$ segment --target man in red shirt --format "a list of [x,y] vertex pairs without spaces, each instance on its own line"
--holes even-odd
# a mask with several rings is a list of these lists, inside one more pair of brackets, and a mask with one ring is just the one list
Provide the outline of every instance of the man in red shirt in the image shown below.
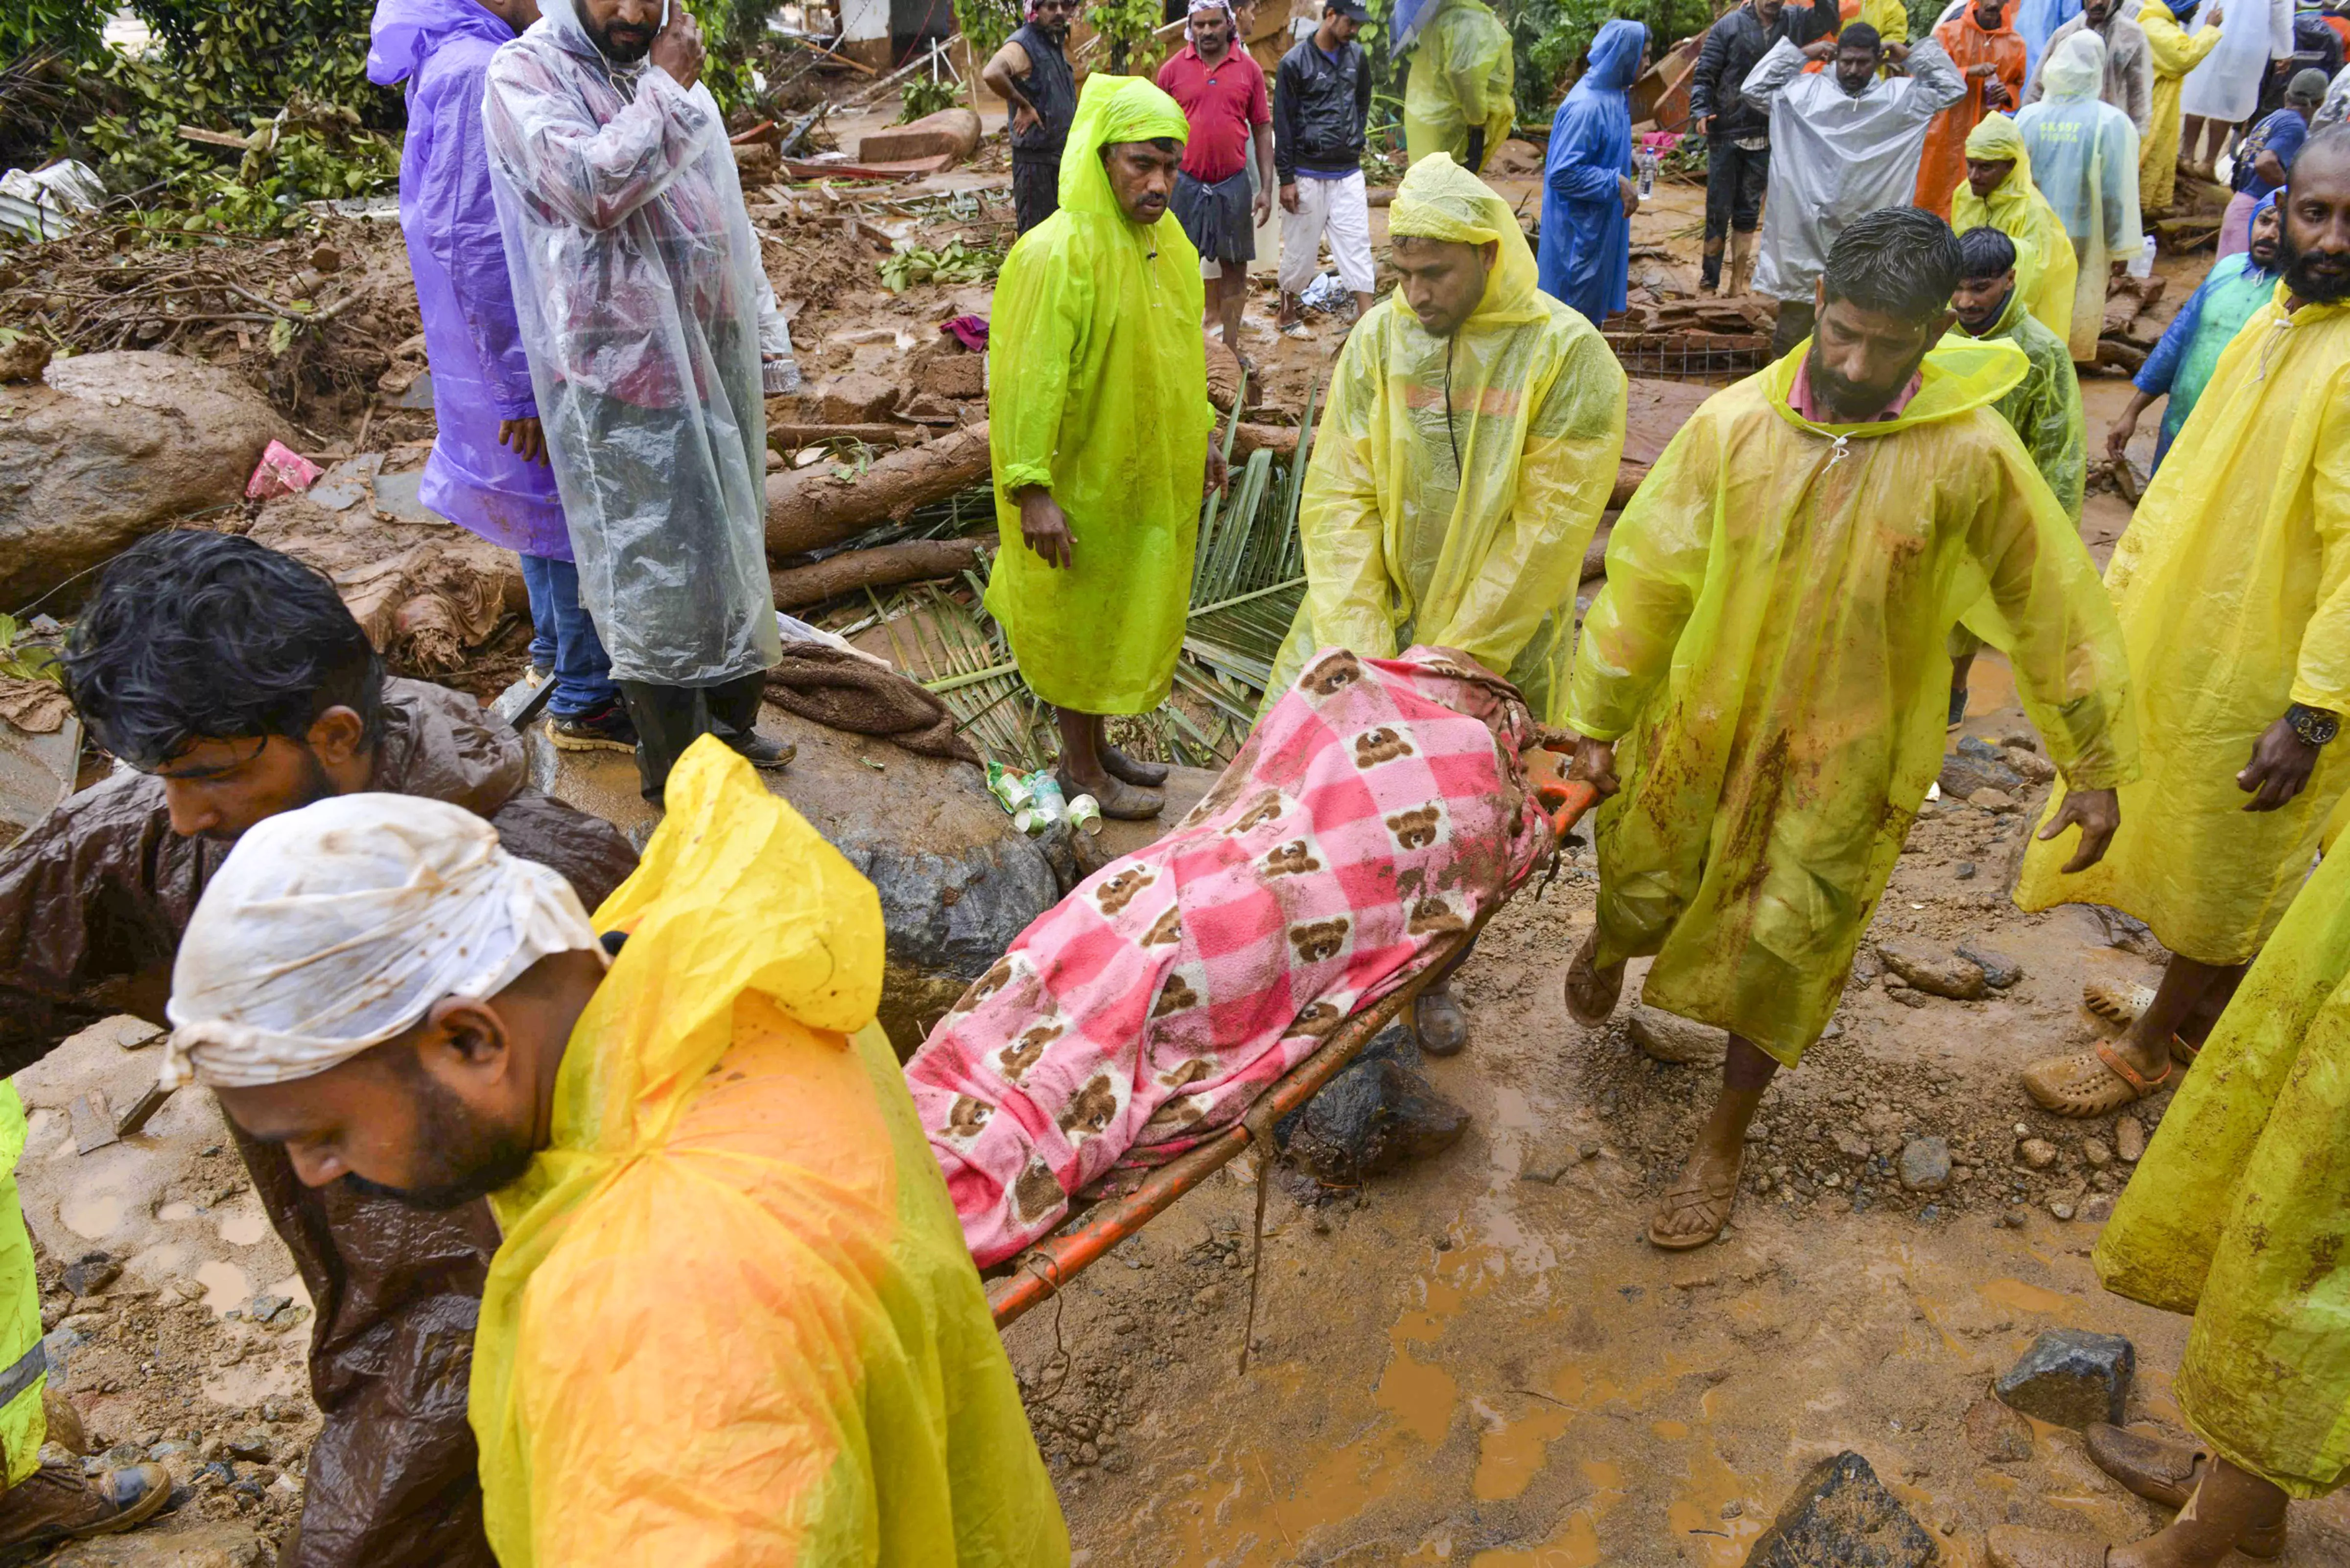
[[[1221,322],[1224,344],[1238,355],[1247,269],[1255,254],[1255,229],[1269,219],[1275,180],[1269,97],[1262,68],[1236,42],[1236,26],[1228,0],[1194,0],[1190,12],[1186,47],[1161,66],[1156,83],[1180,105],[1190,131],[1170,208],[1201,256],[1206,298],[1206,325]],[[1253,194],[1248,168],[1253,151],[1257,165]]]

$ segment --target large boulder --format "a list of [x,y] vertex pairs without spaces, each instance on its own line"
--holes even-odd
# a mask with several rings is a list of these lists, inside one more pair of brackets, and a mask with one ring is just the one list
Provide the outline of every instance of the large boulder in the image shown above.
[[50,361],[38,383],[0,386],[0,607],[25,605],[104,562],[140,536],[176,517],[236,502],[266,442],[285,426],[267,402],[233,373],[189,358],[146,351],[107,351]]

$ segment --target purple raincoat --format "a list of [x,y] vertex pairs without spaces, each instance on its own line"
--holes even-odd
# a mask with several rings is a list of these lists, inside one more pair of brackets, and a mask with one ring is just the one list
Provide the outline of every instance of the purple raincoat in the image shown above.
[[373,16],[367,68],[370,80],[387,86],[405,81],[409,121],[400,176],[400,206],[431,368],[438,435],[421,477],[421,504],[494,544],[526,555],[570,561],[574,554],[551,466],[522,462],[496,439],[500,421],[537,414],[491,188],[482,111],[486,70],[494,51],[515,36],[507,24],[472,0],[380,0]]

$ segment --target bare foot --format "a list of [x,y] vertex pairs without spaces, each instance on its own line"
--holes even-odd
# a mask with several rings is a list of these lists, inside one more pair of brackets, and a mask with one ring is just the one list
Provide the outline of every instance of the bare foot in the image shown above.
[[1693,1152],[1679,1179],[1665,1193],[1661,1208],[1648,1231],[1649,1241],[1663,1251],[1689,1250],[1707,1244],[1718,1237],[1731,1216],[1742,1164],[1742,1144],[1740,1151],[1726,1155],[1702,1147]]
[[1565,986],[1565,1002],[1571,1015],[1586,1027],[1596,1028],[1607,1023],[1620,998],[1625,967],[1620,963],[1601,970],[1595,962],[1598,938],[1596,929],[1584,940],[1571,962]]

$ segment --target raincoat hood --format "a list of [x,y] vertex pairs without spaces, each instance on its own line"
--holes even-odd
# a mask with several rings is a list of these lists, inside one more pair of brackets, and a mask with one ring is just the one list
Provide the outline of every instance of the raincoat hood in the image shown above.
[[2092,30],[2085,28],[2060,44],[2046,62],[2043,78],[2046,97],[2053,100],[2068,100],[2097,97],[2103,85],[2106,49],[2103,40]]
[[1538,274],[1535,260],[1509,203],[1446,153],[1439,152],[1412,164],[1398,189],[1390,211],[1390,237],[1418,237],[1479,245],[1497,243],[1500,250],[1481,300],[1470,318],[1470,323],[1497,325],[1533,320],[1547,314],[1537,297]]
[[451,37],[474,36],[500,46],[517,36],[512,27],[473,0],[380,0],[372,16],[366,70],[369,80],[380,86],[394,86],[414,76],[426,57]]
[[1634,82],[1648,33],[1646,25],[1637,21],[1616,19],[1603,25],[1588,50],[1589,67],[1574,90],[1580,91],[1586,86],[1597,90],[1627,90]]
[[646,67],[643,58],[625,66],[607,59],[587,31],[577,0],[542,0],[541,20],[530,31],[542,32],[567,52],[598,61],[619,80],[630,80]]
[[1188,124],[1177,101],[1153,83],[1142,78],[1097,74],[1087,78],[1084,85],[1060,164],[1058,194],[1061,209],[1095,216],[1123,217],[1101,157],[1102,149],[1112,144],[1170,138],[1180,143],[1188,140]]
[[1788,398],[1801,366],[1805,362],[1812,339],[1761,373],[1767,379],[1770,406],[1781,418],[1797,428],[1840,439],[1881,437],[1952,417],[1994,403],[2023,379],[2030,369],[2027,356],[2011,341],[1946,337],[1929,349],[1919,368],[1920,389],[1894,419],[1855,424],[1821,424],[1804,419],[1789,406]]
[[2003,114],[1994,114],[1979,122],[1967,138],[1964,150],[1969,159],[1986,161],[2012,161],[2015,167],[1988,199],[1975,196],[1970,186],[1962,185],[1954,196],[1953,227],[1958,233],[1984,223],[2012,234],[2025,218],[2039,193],[2033,178],[2031,156],[2025,140],[2013,119]]

